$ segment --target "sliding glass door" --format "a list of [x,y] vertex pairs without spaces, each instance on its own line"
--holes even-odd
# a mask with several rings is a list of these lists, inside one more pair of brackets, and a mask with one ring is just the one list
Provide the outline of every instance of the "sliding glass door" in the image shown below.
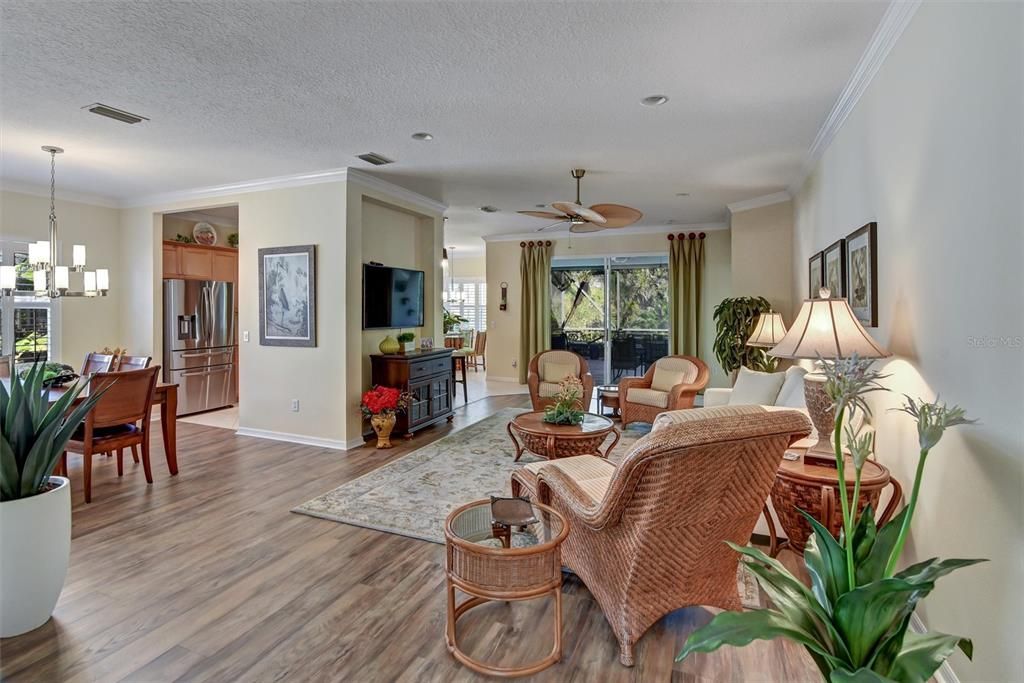
[[622,376],[642,375],[653,361],[668,354],[668,278],[667,255],[606,257],[586,259],[555,259],[552,265],[552,348],[572,350],[587,359],[596,385],[616,383]]

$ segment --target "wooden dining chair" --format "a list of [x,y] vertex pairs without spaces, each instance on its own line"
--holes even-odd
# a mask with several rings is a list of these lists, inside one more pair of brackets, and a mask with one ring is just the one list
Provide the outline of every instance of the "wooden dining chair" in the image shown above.
[[96,373],[104,373],[109,372],[113,369],[115,357],[113,354],[108,354],[92,352],[87,354],[81,370],[80,375],[86,376]]
[[89,394],[107,389],[68,443],[62,458],[62,472],[67,473],[67,451],[83,454],[83,483],[85,503],[91,502],[91,478],[92,458],[94,454],[118,451],[117,463],[118,477],[123,476],[123,449],[141,445],[141,458],[147,483],[153,483],[150,461],[150,418],[154,389],[161,366],[155,366],[150,368],[116,373],[101,372],[91,376]]
[[486,362],[485,357],[486,341],[487,331],[478,331],[476,335],[472,351],[468,355],[468,363],[475,373],[480,365],[486,372]]
[[117,361],[113,370],[119,372],[129,371],[148,368],[152,360],[152,356],[141,356],[119,355]]

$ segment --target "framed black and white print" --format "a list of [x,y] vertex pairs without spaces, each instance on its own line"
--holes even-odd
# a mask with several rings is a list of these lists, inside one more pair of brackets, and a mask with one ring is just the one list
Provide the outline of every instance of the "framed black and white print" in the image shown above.
[[846,294],[846,266],[845,239],[840,239],[823,250],[824,270],[824,286],[829,289],[831,298],[843,298]]
[[810,257],[808,264],[809,272],[809,298],[814,299],[819,297],[819,291],[824,284],[824,263],[823,252],[818,252]]
[[301,246],[258,249],[259,267],[259,281],[260,345],[267,346],[316,347],[316,269],[315,244]]
[[872,222],[863,226],[846,237],[847,273],[847,281],[846,298],[857,319],[867,327],[877,327],[877,223]]

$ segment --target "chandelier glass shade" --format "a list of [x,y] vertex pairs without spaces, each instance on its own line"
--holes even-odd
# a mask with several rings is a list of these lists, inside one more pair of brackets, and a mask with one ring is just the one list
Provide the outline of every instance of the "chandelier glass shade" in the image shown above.
[[[78,244],[73,245],[71,266],[61,265],[58,244],[57,221],[55,207],[55,156],[65,150],[54,146],[45,146],[41,149],[51,155],[49,239],[29,243],[26,263],[31,275],[33,293],[37,296],[57,297],[93,297],[106,296],[111,285],[108,269],[86,270],[86,246]],[[13,297],[17,292],[18,269],[26,266],[2,265],[0,269],[0,295]],[[71,289],[70,284],[70,272],[83,273],[83,286],[81,290]]]

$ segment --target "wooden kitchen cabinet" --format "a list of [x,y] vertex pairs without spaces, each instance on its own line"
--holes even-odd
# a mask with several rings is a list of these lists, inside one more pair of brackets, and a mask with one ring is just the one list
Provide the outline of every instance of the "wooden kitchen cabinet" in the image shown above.
[[238,265],[237,252],[224,252],[216,251],[212,253],[212,280],[234,282],[237,280],[237,271]]
[[182,277],[193,279],[212,280],[213,268],[212,252],[206,247],[183,246],[179,248],[179,270]]
[[163,245],[163,279],[190,279],[238,282],[238,249],[224,247],[210,247],[199,245],[178,243],[173,241],[165,241]]
[[176,278],[180,277],[180,270],[178,260],[179,250],[176,246],[164,243],[163,248],[163,278]]

